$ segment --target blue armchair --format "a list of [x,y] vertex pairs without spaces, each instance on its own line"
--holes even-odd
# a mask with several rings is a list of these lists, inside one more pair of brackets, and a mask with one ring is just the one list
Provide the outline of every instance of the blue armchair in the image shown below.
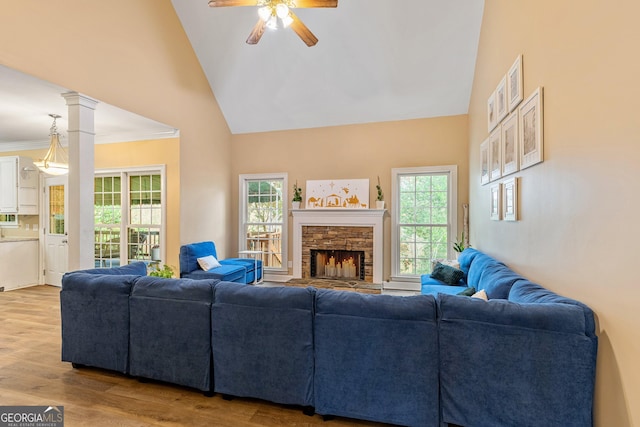
[[180,278],[203,279],[216,279],[222,281],[226,281],[242,283],[247,283],[247,270],[245,265],[229,263],[225,260],[217,260],[222,265],[207,271],[203,270],[199,265],[197,259],[211,255],[217,259],[216,249],[214,243],[210,241],[203,241],[205,242],[194,243],[181,246],[179,259],[180,263]]
[[[247,284],[262,279],[262,261],[244,258],[238,258],[218,259],[215,244],[209,240],[203,242],[188,244],[181,247],[180,254],[180,277],[196,279],[209,279],[213,278],[218,280],[235,282]],[[221,266],[207,271],[202,270],[198,264],[197,259],[211,255],[217,259]]]

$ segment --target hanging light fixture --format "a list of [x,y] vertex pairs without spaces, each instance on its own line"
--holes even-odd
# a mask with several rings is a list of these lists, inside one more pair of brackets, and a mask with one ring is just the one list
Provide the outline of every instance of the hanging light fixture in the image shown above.
[[56,119],[62,116],[55,114],[50,114],[48,115],[54,119],[50,131],[50,146],[46,155],[45,158],[37,162],[34,162],[35,166],[43,172],[50,175],[67,175],[69,167],[66,152],[60,142],[60,135],[57,130]]

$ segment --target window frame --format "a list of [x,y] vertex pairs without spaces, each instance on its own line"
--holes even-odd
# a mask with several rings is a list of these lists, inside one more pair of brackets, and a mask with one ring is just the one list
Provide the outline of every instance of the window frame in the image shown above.
[[394,282],[406,283],[408,289],[419,290],[420,284],[420,274],[416,275],[408,275],[400,274],[400,225],[399,221],[400,217],[400,178],[406,176],[431,175],[447,175],[448,179],[448,194],[447,201],[448,205],[447,226],[447,258],[451,259],[455,256],[452,245],[457,235],[457,206],[458,202],[457,169],[457,165],[445,165],[441,166],[431,166],[400,168],[392,168],[391,217],[391,280]]
[[[140,224],[131,224],[130,209],[129,203],[130,191],[129,179],[131,175],[150,175],[159,174],[160,178],[162,205],[161,210],[161,223],[159,228],[160,254],[160,260],[166,264],[166,245],[167,211],[166,176],[166,165],[161,164],[159,165],[149,165],[137,167],[112,168],[104,169],[96,169],[94,173],[94,178],[120,175],[121,184],[121,212],[120,235],[120,242],[128,242],[124,245],[120,244],[120,265],[125,265],[129,264],[128,254],[129,252],[128,231],[130,227],[135,226]],[[94,231],[97,225],[94,222]]]
[[281,244],[282,260],[280,268],[263,266],[263,273],[288,274],[288,250],[289,198],[289,193],[288,174],[285,172],[281,173],[271,173],[239,174],[239,181],[238,223],[238,251],[247,250],[246,243],[247,239],[246,228],[247,223],[246,219],[248,182],[260,180],[282,180],[283,185],[282,204],[282,226]]

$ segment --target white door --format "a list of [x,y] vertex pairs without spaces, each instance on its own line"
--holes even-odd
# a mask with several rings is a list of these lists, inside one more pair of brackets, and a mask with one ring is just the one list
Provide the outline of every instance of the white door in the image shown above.
[[62,275],[67,271],[68,267],[67,211],[67,176],[45,178],[44,229],[44,283],[56,286],[61,286]]

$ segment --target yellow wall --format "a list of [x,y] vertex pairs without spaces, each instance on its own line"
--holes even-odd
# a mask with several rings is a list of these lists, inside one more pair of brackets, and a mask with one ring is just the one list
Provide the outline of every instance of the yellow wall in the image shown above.
[[[296,180],[304,192],[306,180],[323,179],[347,179],[368,178],[370,182],[370,201],[374,201],[377,195],[375,185],[379,175],[388,209],[391,198],[391,168],[458,164],[458,195],[459,205],[468,201],[468,190],[467,115],[449,117],[298,130],[238,135],[232,136],[232,205],[237,207],[238,193],[238,174],[288,172],[290,188]],[[388,215],[385,219],[384,280],[388,280],[390,273],[390,221]],[[237,230],[238,214],[232,217],[234,221],[233,230]],[[289,236],[289,261],[292,253],[290,231]],[[292,189],[288,188],[288,202],[292,197]],[[459,207],[459,221],[461,226],[462,211]],[[234,242],[237,249],[237,237]]]
[[[111,0],[107,2],[89,2],[82,0],[61,0],[54,2],[43,2],[39,0],[22,0],[18,2],[3,2],[0,17],[0,40],[11,40],[0,44],[0,64],[10,67],[96,99],[180,129],[179,229],[169,231],[183,243],[201,240],[215,240],[222,255],[227,250],[230,207],[229,203],[230,171],[230,132],[170,0]],[[53,37],[43,38],[43,31],[51,33]]]
[[[582,2],[547,0],[528,2],[505,0],[486,0],[469,116],[471,244],[496,256],[529,278],[561,294],[581,300],[594,309],[598,319],[599,350],[597,369],[595,414],[596,426],[640,426],[640,384],[638,318],[639,287],[636,282],[636,244],[640,235],[638,216],[640,209],[640,121],[636,117],[640,111],[640,61],[636,55],[640,34],[637,18],[640,14],[640,3],[634,0]],[[538,86],[544,86],[544,162],[515,174],[521,178],[520,206],[521,220],[515,223],[489,221],[489,187],[479,185],[479,145],[487,137],[486,100],[518,54],[523,54],[525,98]]]

